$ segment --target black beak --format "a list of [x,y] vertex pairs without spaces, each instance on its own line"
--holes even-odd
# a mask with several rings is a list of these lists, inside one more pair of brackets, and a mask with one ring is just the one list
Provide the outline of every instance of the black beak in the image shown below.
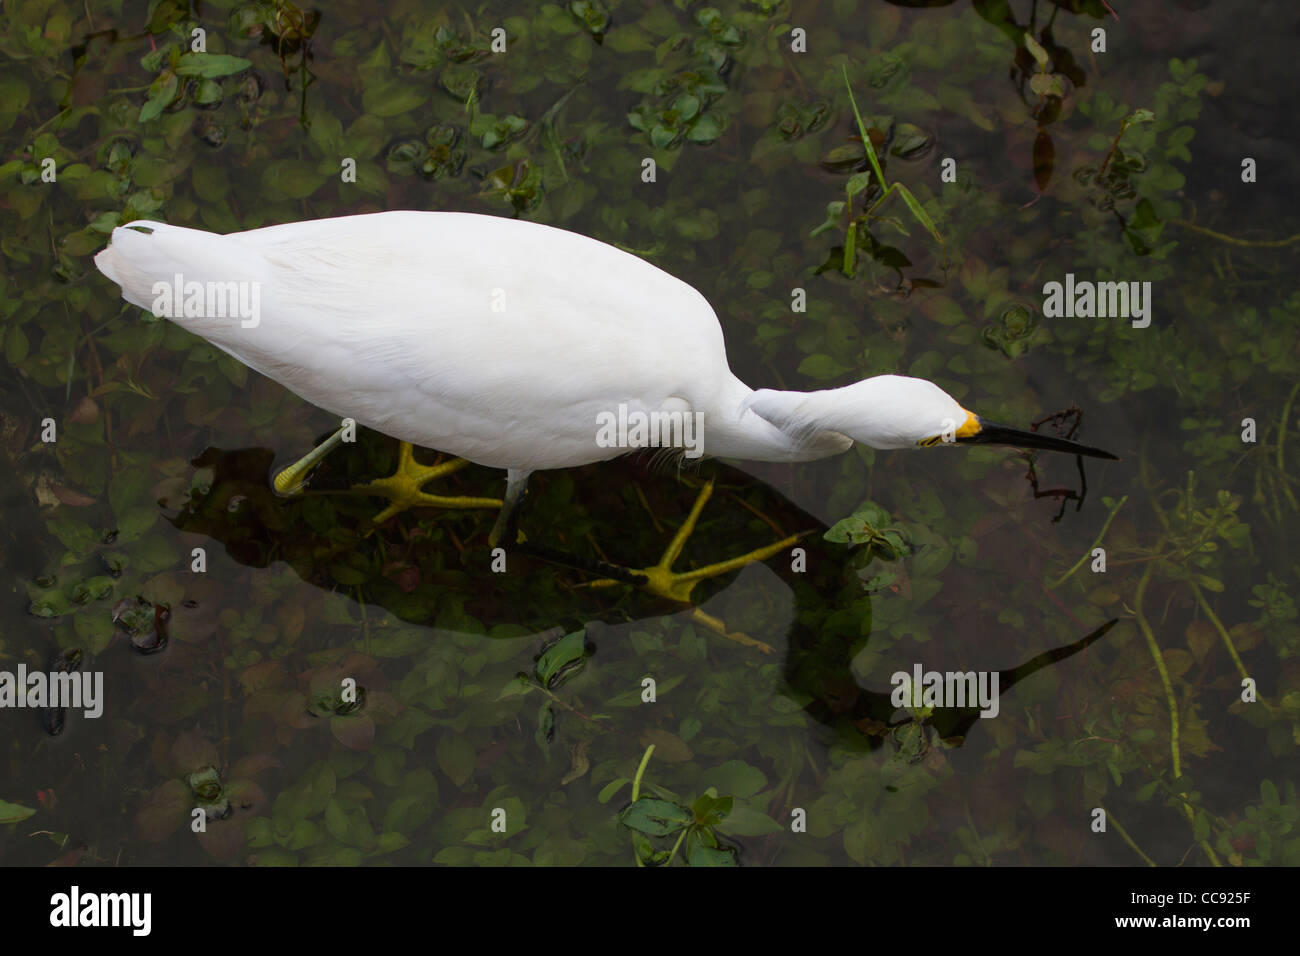
[[1040,449],[1112,460],[1121,460],[1118,456],[1103,450],[1062,438],[1014,428],[990,422],[978,417],[979,432],[956,439],[957,443],[972,444],[999,444],[1031,449]]

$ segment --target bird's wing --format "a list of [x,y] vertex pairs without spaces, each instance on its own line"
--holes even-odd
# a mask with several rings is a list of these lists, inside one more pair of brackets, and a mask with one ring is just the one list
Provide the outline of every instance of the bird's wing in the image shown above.
[[[456,442],[505,445],[505,430],[534,429],[539,436],[590,442],[596,413],[630,401],[649,411],[670,398],[687,398],[726,370],[725,349],[716,316],[697,290],[637,257],[583,236],[532,223],[469,214],[396,212],[271,227],[226,237],[256,252],[268,265],[271,277],[264,304],[267,343],[261,369],[315,403],[396,435],[396,420],[404,414],[410,439],[465,455]],[[424,396],[429,420],[425,432],[413,434],[411,392]]]

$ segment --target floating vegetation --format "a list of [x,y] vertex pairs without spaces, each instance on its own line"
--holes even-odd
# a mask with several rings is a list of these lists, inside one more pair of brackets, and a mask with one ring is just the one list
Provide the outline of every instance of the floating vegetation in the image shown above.
[[[408,865],[1300,865],[1295,753],[1300,743],[1300,569],[1292,545],[1300,518],[1300,297],[1291,278],[1300,229],[1283,200],[1293,192],[1274,37],[1223,4],[1168,21],[1155,4],[1125,6],[1123,50],[1103,0],[793,5],[777,0],[725,4],[569,2],[477,8],[418,2],[376,11],[356,3],[149,4],[147,19],[69,0],[8,4],[0,32],[0,258],[0,568],[13,598],[0,613],[0,670],[109,671],[107,720],[68,718],[56,707],[14,724],[0,806],[5,863]],[[1101,465],[989,446],[892,453],[857,447],[836,458],[748,472],[713,461],[679,472],[634,459],[534,476],[521,525],[534,548],[492,568],[489,511],[414,508],[376,525],[376,499],[337,492],[393,472],[397,443],[363,429],[293,499],[276,496],[267,477],[338,422],[179,326],[122,303],[91,263],[116,227],[162,221],[221,233],[398,207],[514,216],[587,234],[639,255],[699,289],[719,313],[736,374],[751,386],[830,389],[878,372],[926,377],[993,420],[1112,448],[1124,460]],[[699,568],[791,536],[798,542],[756,566],[700,582],[689,604],[658,601],[607,570],[661,555],[709,478],[716,490],[677,569]],[[1149,283],[1157,305],[1147,329],[1117,317],[1044,317],[1043,287],[1071,273],[1102,283]],[[999,674],[999,717],[890,698],[891,678],[921,661],[940,672]],[[499,473],[469,465],[440,479],[439,494],[499,498]],[[1221,75],[1221,48],[1264,51]],[[504,277],[526,274],[531,263],[499,262]],[[776,649],[764,656],[718,630]]]

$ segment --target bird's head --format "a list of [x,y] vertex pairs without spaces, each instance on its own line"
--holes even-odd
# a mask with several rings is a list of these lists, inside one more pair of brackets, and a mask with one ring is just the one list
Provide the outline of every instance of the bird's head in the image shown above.
[[894,375],[881,375],[840,388],[806,393],[760,389],[751,396],[746,406],[791,435],[827,430],[838,432],[873,448],[884,450],[952,444],[999,444],[1117,460],[1117,455],[1070,440],[993,423],[968,410],[942,389],[928,380]]

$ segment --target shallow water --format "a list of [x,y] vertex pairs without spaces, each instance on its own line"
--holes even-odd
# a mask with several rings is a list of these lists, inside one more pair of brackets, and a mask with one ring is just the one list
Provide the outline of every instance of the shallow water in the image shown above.
[[[562,7],[462,11],[413,2],[377,22],[367,5],[331,4],[311,33],[305,100],[291,7],[269,24],[235,4],[204,8],[208,50],[253,62],[171,101],[165,60],[140,60],[191,33],[158,17],[154,35],[73,4],[30,2],[2,30],[11,67],[1,89],[4,286],[0,670],[43,668],[55,649],[80,649],[83,672],[103,672],[105,715],[70,714],[54,736],[34,710],[0,709],[0,859],[7,863],[632,863],[635,832],[618,821],[646,746],[655,745],[640,789],[687,806],[710,786],[735,803],[712,833],[724,854],[691,839],[690,861],[756,864],[1300,864],[1293,764],[1300,719],[1294,553],[1298,294],[1289,278],[1299,244],[1267,245],[1296,233],[1289,4],[1150,3],[1110,18],[1098,4],[1010,3],[1020,29],[1032,23],[1064,96],[1032,94],[1035,56],[964,1],[927,9],[842,0],[807,11],[774,4],[610,5],[607,26]],[[623,246],[699,288],[721,317],[733,370],[751,386],[820,389],[891,371],[931,378],[984,416],[1019,427],[1077,405],[1081,440],[1123,457],[1078,467],[1067,455],[1037,457],[1038,498],[1023,454],[994,447],[848,454],[799,466],[712,462],[682,471],[641,459],[536,475],[520,521],[530,543],[577,554],[576,568],[521,555],[493,574],[486,542],[491,512],[414,510],[373,529],[382,500],[323,493],[391,471],[397,443],[370,432],[326,461],[305,499],[277,499],[267,481],[337,422],[180,329],[126,306],[89,260],[116,223],[142,217],[222,231],[398,207],[519,215]],[[683,609],[626,587],[591,589],[591,562],[653,564],[710,476],[718,484],[677,567],[703,566],[805,531],[806,570],[795,571],[788,551],[699,587],[698,607],[775,651],[730,643]],[[895,194],[859,229],[854,277],[841,270],[848,213],[826,213],[864,162],[840,65],[886,164],[938,224],[944,251]],[[891,674],[923,670],[1004,672],[997,718],[897,711],[888,700]],[[1043,284],[1065,278],[1153,283],[1152,322],[1044,316]],[[503,475],[474,465],[438,483],[438,494],[500,496]],[[905,550],[823,537],[854,512]],[[143,607],[136,644],[165,616],[166,648],[138,654],[122,617]],[[1114,621],[1096,643],[1056,662],[1038,659]],[[1105,160],[1125,117],[1144,107],[1155,116],[1130,128]],[[189,832],[192,812],[213,806],[206,834]],[[345,677],[365,689],[356,705],[338,699]],[[808,53],[791,53],[790,26],[807,29]],[[357,183],[339,182],[340,158],[357,159]],[[1258,683],[1258,701],[1242,702],[1242,671]],[[140,119],[159,73],[158,115]],[[495,26],[505,26],[508,52],[490,53]],[[1242,183],[1242,158],[1256,160],[1259,182]],[[57,182],[40,181],[44,157],[56,159]],[[791,312],[792,289],[806,290],[807,312]]]

